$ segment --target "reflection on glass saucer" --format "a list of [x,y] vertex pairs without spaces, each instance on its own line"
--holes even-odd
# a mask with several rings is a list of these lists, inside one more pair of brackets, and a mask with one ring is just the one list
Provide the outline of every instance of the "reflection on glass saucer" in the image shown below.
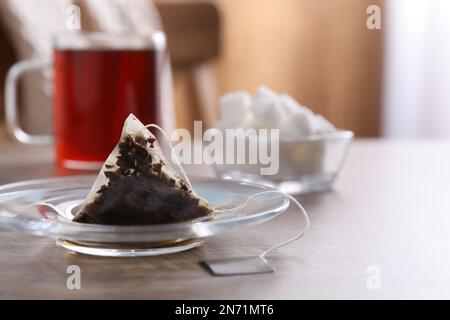
[[[226,231],[247,227],[270,220],[285,211],[289,205],[289,198],[281,193],[269,193],[256,197],[245,206],[235,210],[217,213],[208,220],[169,224],[134,226],[112,226],[71,222],[74,214],[88,193],[96,176],[72,176],[26,181],[0,186],[0,226],[10,229],[55,239],[59,246],[72,251],[87,254],[105,256],[145,256],[172,253],[187,250],[201,245],[207,238]],[[252,195],[270,188],[250,183],[209,179],[193,180],[194,190],[216,208],[233,208],[243,204]]]

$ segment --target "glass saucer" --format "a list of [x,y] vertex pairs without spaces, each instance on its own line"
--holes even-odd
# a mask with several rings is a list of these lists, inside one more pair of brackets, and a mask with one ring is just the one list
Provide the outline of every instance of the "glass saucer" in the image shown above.
[[[270,220],[285,211],[289,205],[289,198],[281,193],[269,193],[253,198],[245,207],[225,212],[217,212],[209,220],[169,224],[140,226],[111,226],[77,223],[71,221],[75,212],[87,195],[95,179],[95,176],[70,176],[26,181],[0,186],[0,226],[10,229],[55,239],[58,246],[80,253],[103,256],[143,256],[165,254],[187,250],[201,245],[207,238],[223,232],[251,226]],[[228,180],[206,179],[192,180],[195,191],[215,207],[221,209],[233,208],[243,204],[251,196],[261,191],[274,189],[256,184]]]

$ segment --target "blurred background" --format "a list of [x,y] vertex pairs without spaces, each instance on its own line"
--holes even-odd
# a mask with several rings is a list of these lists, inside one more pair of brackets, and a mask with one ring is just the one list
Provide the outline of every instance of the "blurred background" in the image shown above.
[[[207,126],[212,126],[217,116],[217,98],[224,93],[237,90],[247,90],[254,93],[262,83],[276,91],[289,93],[302,104],[323,115],[338,127],[353,130],[358,137],[441,138],[450,137],[450,1],[442,0],[217,0],[206,1],[185,0],[155,0],[155,15],[149,15],[148,19],[160,20],[167,35],[172,65],[177,126],[191,128],[193,120],[204,120]],[[15,62],[33,55],[32,50],[20,43],[20,25],[26,17],[16,17],[8,6],[9,0],[0,0],[0,85],[3,86],[5,75],[9,67]],[[24,96],[21,100],[24,127],[31,132],[51,132],[51,103],[46,92],[26,94],[24,89]],[[366,23],[374,13],[368,6],[380,7],[381,29],[370,29]],[[0,90],[0,119],[2,136],[6,137],[4,126],[3,90]],[[27,79],[23,85],[32,87],[36,79]],[[128,1],[129,11],[138,1]],[[82,0],[71,2],[84,4]],[[111,4],[119,0],[109,0]]]

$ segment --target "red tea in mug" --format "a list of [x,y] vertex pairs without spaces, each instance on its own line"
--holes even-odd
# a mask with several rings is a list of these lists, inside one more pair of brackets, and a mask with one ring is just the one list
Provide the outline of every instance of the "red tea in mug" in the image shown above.
[[129,113],[133,113],[145,123],[159,123],[160,104],[159,61],[158,52],[152,49],[126,50],[122,49],[92,50],[56,49],[54,55],[54,113],[57,161],[65,167],[82,167],[97,162],[103,162],[114,147],[120,136],[123,123]]
[[[160,99],[161,85],[161,71],[165,56],[166,40],[163,32],[157,30],[144,33],[110,33],[73,31],[57,34],[54,38],[54,61],[53,65],[44,60],[29,59],[18,62],[9,71],[5,88],[5,106],[8,115],[7,122],[8,129],[19,142],[36,145],[49,144],[56,140],[56,161],[62,167],[77,169],[98,169],[112,150],[120,136],[123,123],[131,112],[146,123],[155,123],[161,126],[170,125],[173,109],[165,110],[164,117],[161,111]],[[32,70],[54,68],[54,118],[55,136],[39,134],[29,134],[22,129],[18,120],[17,83],[23,75]],[[161,123],[164,118],[167,123]]]

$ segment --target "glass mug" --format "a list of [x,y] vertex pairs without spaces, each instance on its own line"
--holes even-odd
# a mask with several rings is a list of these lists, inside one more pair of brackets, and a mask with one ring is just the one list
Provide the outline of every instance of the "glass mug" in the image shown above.
[[[7,75],[5,98],[5,109],[7,124],[14,137],[20,142],[28,144],[47,144],[55,142],[55,154],[57,164],[69,169],[99,169],[116,144],[120,136],[124,120],[132,112],[144,123],[155,123],[161,125],[161,73],[166,43],[164,33],[158,31],[148,35],[71,32],[57,35],[54,40],[52,65],[38,60],[27,60],[19,62],[12,67]],[[17,82],[26,71],[53,67],[53,92],[54,136],[42,135],[31,135],[23,131],[19,124],[17,106]]]

